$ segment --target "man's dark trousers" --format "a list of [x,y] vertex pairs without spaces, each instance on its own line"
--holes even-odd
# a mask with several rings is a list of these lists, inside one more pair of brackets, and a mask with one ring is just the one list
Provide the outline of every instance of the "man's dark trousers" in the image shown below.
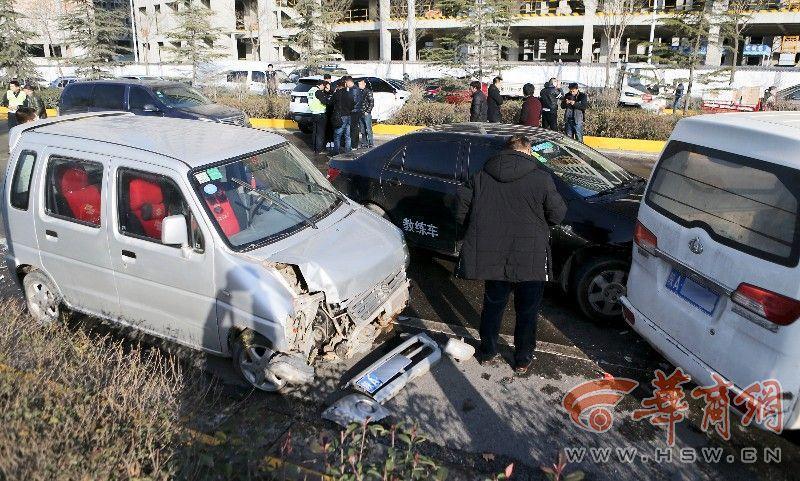
[[542,111],[542,127],[552,130],[558,131],[558,114],[557,110],[552,110],[548,111]]
[[327,114],[324,113],[312,115],[312,145],[314,153],[319,153],[325,150],[326,142],[326,134]]
[[517,365],[529,363],[533,358],[536,342],[536,332],[538,312],[544,289],[544,282],[539,281],[513,282],[486,280],[485,285],[485,290],[480,324],[481,354],[488,357],[496,354],[499,334],[503,315],[510,293],[514,291],[514,304],[516,315],[516,321],[514,335],[515,353],[514,360]]
[[351,115],[351,140],[352,148],[354,149],[358,148],[360,144],[361,132],[361,126],[362,122],[363,114],[362,112],[353,112]]

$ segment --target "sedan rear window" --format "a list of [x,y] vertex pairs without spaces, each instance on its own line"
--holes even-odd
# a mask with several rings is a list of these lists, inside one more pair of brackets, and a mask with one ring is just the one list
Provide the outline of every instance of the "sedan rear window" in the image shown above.
[[798,198],[800,194],[800,172],[794,169],[720,151],[673,141],[669,144],[653,176],[646,198],[646,204],[684,227],[701,227],[720,243],[763,259],[787,266],[795,266],[798,260]]

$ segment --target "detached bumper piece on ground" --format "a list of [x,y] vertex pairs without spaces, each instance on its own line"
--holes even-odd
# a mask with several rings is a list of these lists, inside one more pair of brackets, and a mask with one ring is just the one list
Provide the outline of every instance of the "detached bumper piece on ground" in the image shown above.
[[345,386],[360,391],[341,398],[323,412],[322,417],[344,426],[352,422],[378,421],[390,413],[381,405],[394,396],[411,381],[428,372],[441,358],[441,350],[437,343],[423,332],[410,337],[351,379]]

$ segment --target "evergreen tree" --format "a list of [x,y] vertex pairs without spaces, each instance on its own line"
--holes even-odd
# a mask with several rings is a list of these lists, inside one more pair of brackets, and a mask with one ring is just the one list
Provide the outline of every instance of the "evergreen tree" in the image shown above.
[[[677,44],[671,44],[655,43],[652,48],[654,62],[673,66],[689,70],[686,89],[683,99],[683,110],[685,115],[696,76],[696,69],[705,61],[707,37],[712,26],[718,27],[720,21],[713,9],[711,2],[707,4],[695,4],[682,10],[677,10],[659,22],[666,27],[668,31],[674,32],[673,36],[678,39]],[[721,71],[715,71],[704,75],[709,79],[718,75]]]
[[24,25],[24,16],[15,10],[13,0],[0,0],[0,69],[6,81],[15,78],[22,80],[38,76],[36,69],[27,52],[27,41],[31,39],[32,35]]
[[212,10],[197,2],[187,1],[181,7],[176,14],[178,25],[170,34],[170,40],[175,44],[165,48],[177,62],[192,64],[192,82],[194,83],[197,79],[198,66],[225,55],[217,50],[215,43],[223,33],[222,29],[211,25]]
[[331,54],[339,53],[335,46],[337,34],[334,30],[334,26],[343,19],[346,12],[351,5],[351,0],[297,0],[294,7],[298,15],[291,23],[292,27],[297,28],[297,32],[289,38],[288,45],[298,52],[301,61],[313,69],[325,63]]
[[129,34],[128,21],[128,9],[111,4],[106,5],[92,0],[65,0],[65,13],[61,16],[59,24],[62,31],[68,32],[67,41],[71,46],[77,50],[77,54],[67,60],[68,64],[76,67],[77,74],[91,78],[98,78],[110,67],[121,64],[119,57],[129,52],[130,48],[124,45],[121,41]]
[[461,18],[463,26],[440,38],[440,47],[426,48],[420,53],[423,59],[445,66],[463,68],[467,74],[481,79],[491,71],[502,72],[502,50],[516,47],[516,43],[510,37],[510,31],[514,18],[518,13],[518,3],[513,0],[442,0],[439,4],[446,15]]

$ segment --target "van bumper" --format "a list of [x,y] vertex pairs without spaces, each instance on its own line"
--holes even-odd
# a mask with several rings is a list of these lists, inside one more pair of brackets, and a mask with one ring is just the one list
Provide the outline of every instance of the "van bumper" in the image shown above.
[[[725,377],[696,356],[647,317],[635,308],[626,296],[622,296],[620,301],[628,312],[624,317],[629,326],[647,341],[653,349],[657,351],[676,367],[681,367],[686,373],[690,375],[693,383],[699,386],[707,386],[715,384],[712,373],[724,378]],[[800,429],[800,421],[797,408],[800,404],[794,399],[783,411],[784,429]],[[730,390],[729,396],[731,400],[742,391],[742,387],[735,385]],[[730,413],[741,415],[737,408],[731,405]],[[796,397],[798,393],[791,393]],[[763,425],[758,426],[764,430]]]

